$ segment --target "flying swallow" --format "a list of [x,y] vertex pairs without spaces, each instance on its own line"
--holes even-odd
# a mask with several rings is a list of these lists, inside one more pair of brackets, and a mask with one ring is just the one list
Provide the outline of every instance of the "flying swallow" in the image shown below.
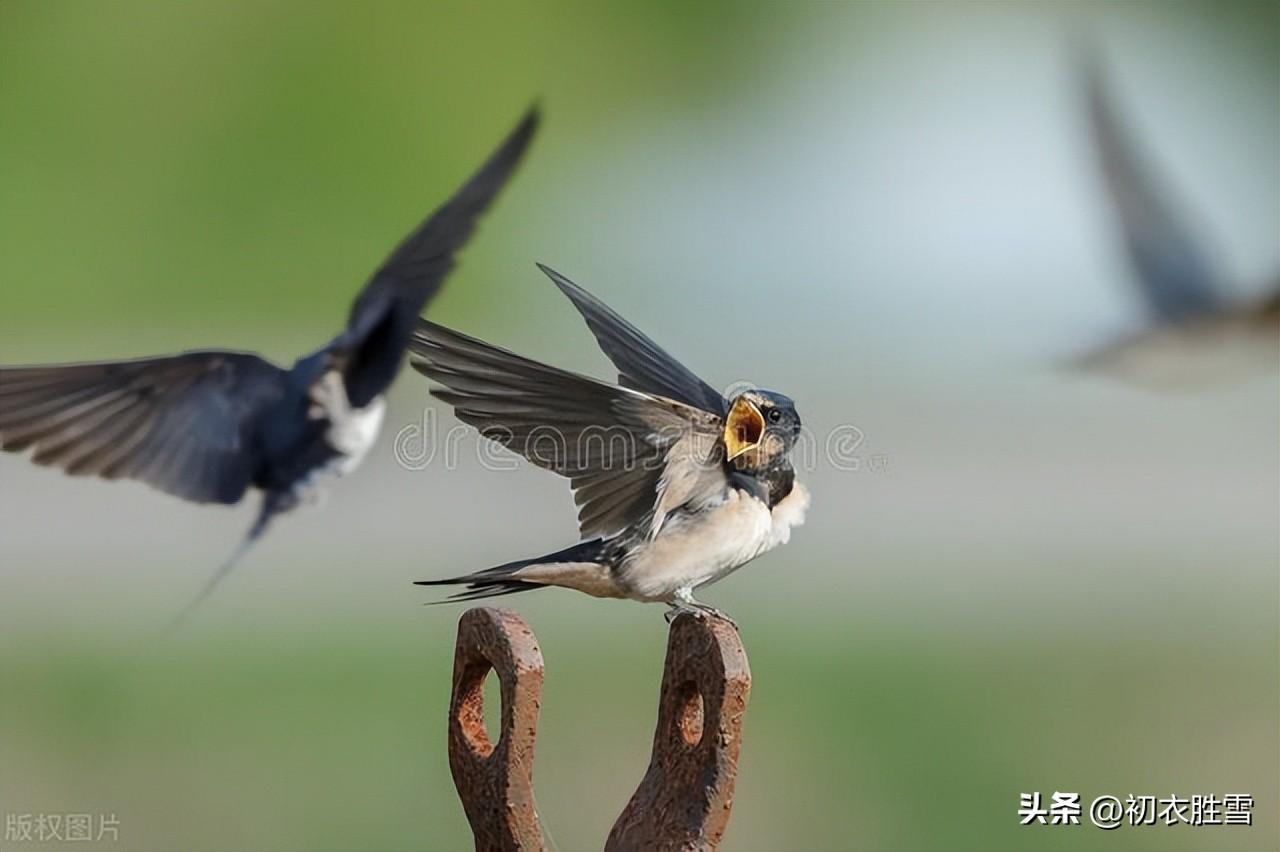
[[453,407],[459,419],[534,463],[569,479],[577,507],[581,542],[564,550],[445,580],[420,581],[420,585],[467,584],[453,599],[469,600],[559,585],[598,597],[669,604],[669,617],[681,610],[716,612],[693,598],[693,592],[789,540],[791,528],[803,523],[809,493],[796,479],[790,456],[802,426],[792,399],[775,392],[751,388],[727,400],[613,310],[557,272],[539,265],[575,306],[620,374],[615,385],[539,363],[422,319],[410,345],[410,365],[442,386],[431,393]]
[[532,108],[478,171],[446,202],[417,227],[377,269],[354,301],[346,327],[331,341],[286,369],[248,352],[208,350],[127,361],[0,368],[0,449],[13,452],[32,450],[32,461],[78,476],[136,479],[164,492],[195,503],[237,504],[251,488],[261,492],[260,509],[245,539],[184,614],[194,608],[265,531],[273,518],[311,497],[324,477],[351,472],[371,448],[380,430],[384,412],[383,393],[397,374],[419,313],[440,288],[478,220],[515,170],[538,126],[539,114]]
[[1280,361],[1280,279],[1268,286],[1268,295],[1252,304],[1234,305],[1223,292],[1225,280],[1195,230],[1181,216],[1149,158],[1144,156],[1123,119],[1107,75],[1095,51],[1084,48],[1078,61],[1093,146],[1107,196],[1122,234],[1133,281],[1149,315],[1144,329],[1101,347],[1076,361],[1076,366],[1108,373],[1145,385],[1182,385],[1209,382],[1259,369],[1274,370]]

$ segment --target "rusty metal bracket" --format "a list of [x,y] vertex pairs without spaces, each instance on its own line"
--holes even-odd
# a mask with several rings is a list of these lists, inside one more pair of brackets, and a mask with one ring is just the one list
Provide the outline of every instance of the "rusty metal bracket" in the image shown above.
[[606,852],[633,850],[716,850],[730,818],[741,742],[741,734],[751,681],[747,658],[735,627],[723,618],[682,613],[671,625],[651,760],[647,773],[612,829],[605,847]]
[[[473,833],[476,852],[497,852],[501,850],[543,851],[542,835],[533,793],[532,770],[544,664],[535,636],[521,617],[508,610],[485,607],[468,610],[460,619],[455,650],[452,697],[450,706],[448,754],[452,775]],[[501,684],[501,731],[497,744],[491,742],[485,729],[483,684],[491,669],[496,672]]]
[[[671,624],[651,760],[643,780],[615,823],[605,846],[606,852],[641,850],[716,850],[731,815],[743,721],[750,691],[750,671],[736,628],[723,618],[682,613]],[[532,631],[513,611],[484,607],[467,611],[459,622],[449,726],[449,758],[453,777],[474,835],[476,850],[544,850],[533,794],[532,771],[543,669],[542,656]],[[496,745],[490,742],[484,727],[483,682],[491,668],[502,682],[501,734]]]

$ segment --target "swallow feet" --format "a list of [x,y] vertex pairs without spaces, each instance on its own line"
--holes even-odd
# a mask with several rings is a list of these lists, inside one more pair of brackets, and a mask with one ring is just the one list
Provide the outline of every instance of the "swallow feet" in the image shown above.
[[681,589],[677,592],[676,599],[668,604],[669,608],[664,615],[665,620],[669,624],[682,613],[690,613],[694,618],[714,617],[726,621],[736,629],[738,628],[736,621],[719,609],[697,601],[692,596],[690,590]]

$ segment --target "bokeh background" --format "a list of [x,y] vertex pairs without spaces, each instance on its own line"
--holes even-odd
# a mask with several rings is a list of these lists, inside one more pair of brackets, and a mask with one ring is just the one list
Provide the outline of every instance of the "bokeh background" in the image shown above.
[[[547,261],[597,293],[717,386],[746,379],[791,394],[816,435],[850,423],[864,434],[857,471],[811,464],[812,513],[791,542],[703,596],[739,619],[755,678],[728,850],[1272,850],[1278,845],[1278,419],[1275,375],[1188,393],[1156,393],[1062,370],[1063,361],[1139,323],[1140,309],[1093,162],[1070,45],[1083,34],[1102,45],[1126,116],[1246,299],[1280,266],[1280,8],[1273,4],[626,4],[10,3],[0,5],[0,359],[7,363],[126,357],[222,344],[287,360],[329,338],[363,279],[402,234],[455,187],[536,97],[547,117],[530,159],[476,236],[430,316],[522,352],[607,377],[609,369],[577,316],[532,265]],[[537,469],[487,470],[469,437],[455,464],[410,471],[395,461],[396,432],[433,417],[446,429],[456,423],[411,371],[395,385],[387,431],[364,468],[334,488],[326,505],[286,518],[179,636],[161,641],[160,629],[239,539],[253,511],[190,507],[136,485],[75,481],[8,455],[0,459],[0,812],[116,814],[120,849],[217,850],[465,849],[471,840],[445,764],[445,718],[457,607],[422,607],[430,595],[408,583],[557,549],[575,540],[574,513],[565,483]],[[548,664],[535,784],[544,824],[559,850],[597,849],[646,767],[666,635],[660,609],[548,591],[508,599],[536,628]],[[1019,792],[1100,794],[1252,793],[1254,827],[1018,827]]]

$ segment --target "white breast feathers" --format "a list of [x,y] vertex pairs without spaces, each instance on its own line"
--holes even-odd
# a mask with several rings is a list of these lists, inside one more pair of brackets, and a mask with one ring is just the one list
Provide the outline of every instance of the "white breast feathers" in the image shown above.
[[789,542],[791,528],[803,525],[810,502],[810,493],[800,482],[795,482],[790,494],[773,507],[772,514],[771,542],[764,550]]
[[632,553],[620,567],[619,579],[628,596],[635,599],[669,601],[676,590],[694,588],[717,581],[760,555],[787,541],[792,527],[802,523],[809,501],[808,491],[797,483],[790,494],[770,511],[763,502],[738,489],[730,489],[723,501],[699,513],[668,521],[655,538]]
[[342,457],[332,472],[342,475],[351,471],[362,461],[374,444],[380,432],[385,412],[385,400],[379,396],[363,408],[354,408],[350,405],[341,376],[337,371],[329,371],[310,389],[310,397],[313,403],[310,414],[313,418],[328,420],[325,438],[330,447]]

